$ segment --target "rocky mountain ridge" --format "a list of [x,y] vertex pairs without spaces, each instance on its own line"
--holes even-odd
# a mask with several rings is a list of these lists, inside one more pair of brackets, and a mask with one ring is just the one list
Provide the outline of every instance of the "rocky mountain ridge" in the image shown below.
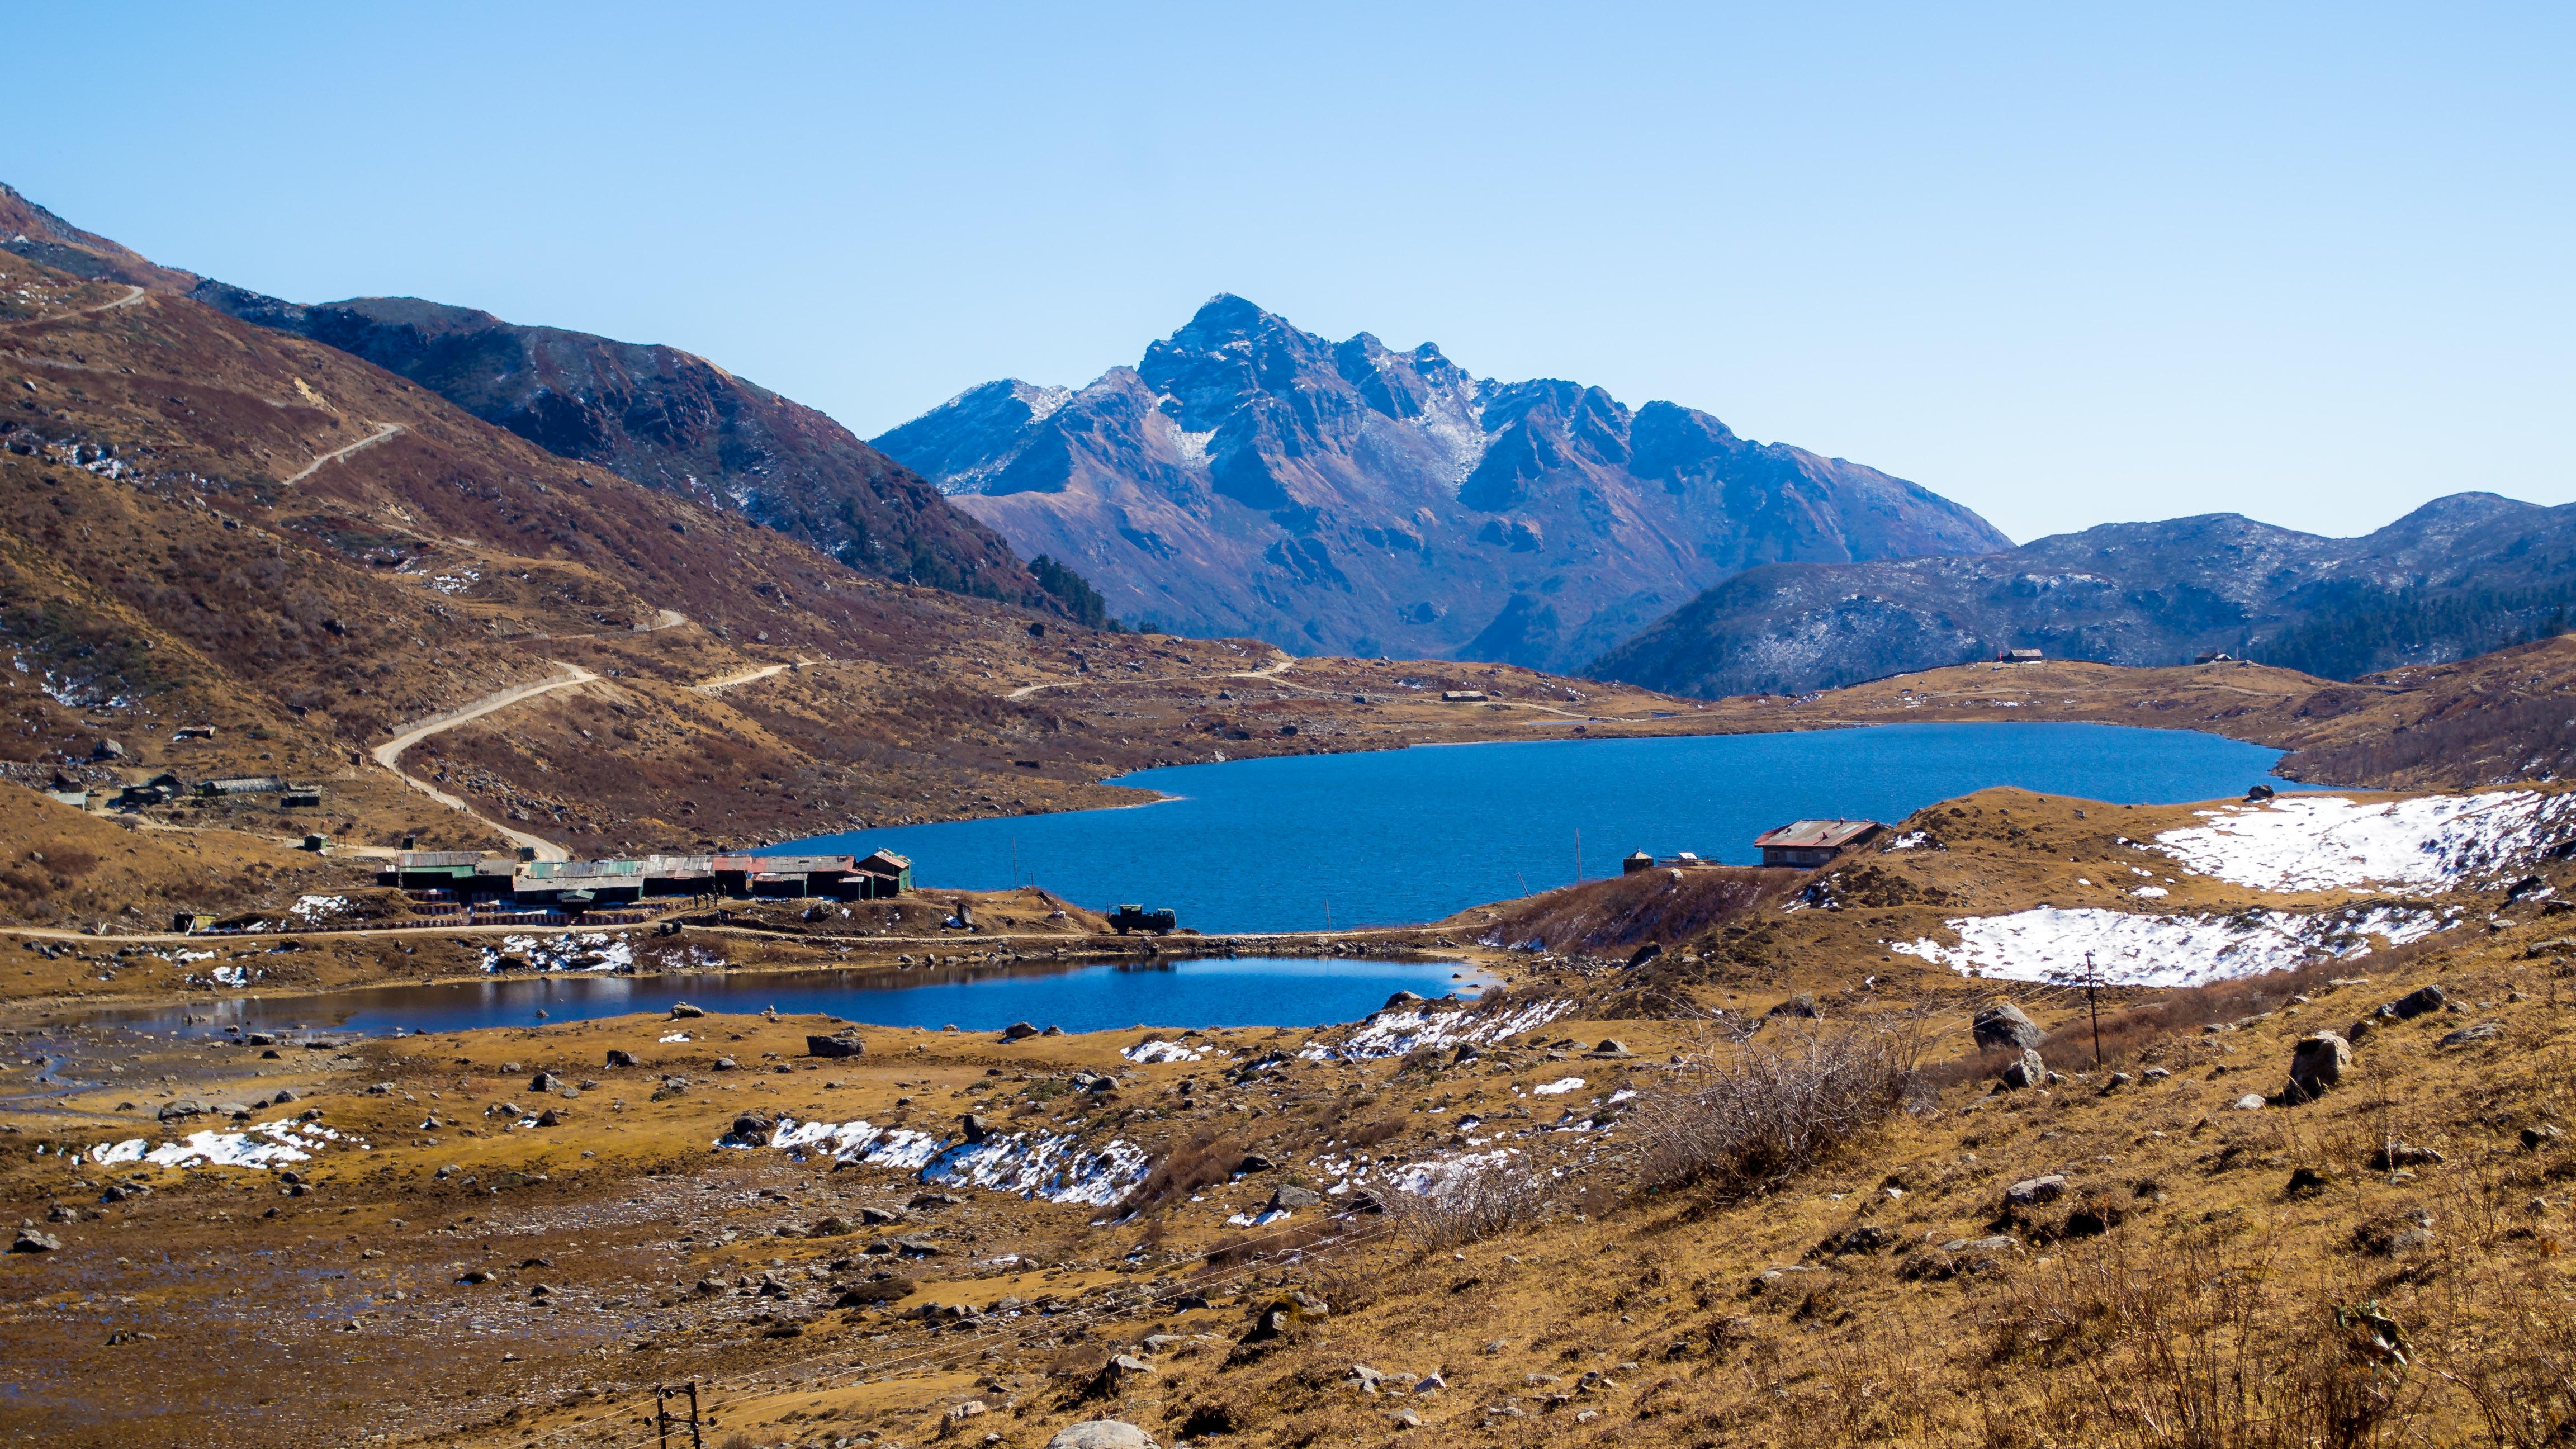
[[1878,470],[1736,435],[1714,416],[1664,401],[1629,409],[1601,388],[1552,379],[1508,384],[1474,377],[1430,344],[1398,352],[1367,333],[1334,344],[1236,296],[1219,296],[1140,359],[1074,391],[1009,380],[982,385],[873,441],[931,478],[1021,550],[1070,562],[1101,588],[1113,612],[1189,634],[1249,634],[1302,653],[1438,655],[1550,667],[1589,658],[1716,580],[1761,563],[1991,551],[2010,542],[1971,511]]
[[410,298],[359,298],[313,306],[290,302],[154,263],[128,247],[75,226],[0,184],[0,248],[72,275],[189,297],[237,319],[317,340],[384,368],[553,453],[748,519],[805,541],[858,572],[1064,614],[1080,612],[1081,596],[1058,597],[1073,581],[1054,568],[1032,573],[995,533],[946,502],[931,485],[825,416],[676,347],[631,343],[565,329],[514,325],[482,311]]
[[1963,662],[2007,648],[2037,648],[2051,656],[2130,665],[2175,664],[2217,651],[2339,680],[2387,669],[2456,660],[2559,631],[2576,601],[2576,507],[2546,508],[2483,492],[2447,495],[2368,535],[2337,540],[2226,514],[2102,526],[1991,554],[1834,564],[1783,564],[1750,570],[1718,585],[1592,664],[1589,674],[1687,694],[1798,693]]

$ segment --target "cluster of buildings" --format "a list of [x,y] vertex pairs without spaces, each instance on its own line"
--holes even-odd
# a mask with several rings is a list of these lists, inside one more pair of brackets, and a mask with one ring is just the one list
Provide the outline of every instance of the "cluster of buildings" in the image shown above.
[[518,903],[578,908],[624,904],[648,898],[705,897],[794,899],[812,897],[849,901],[893,898],[912,888],[912,861],[886,849],[867,855],[658,855],[628,859],[539,861],[488,856],[476,851],[403,851],[379,881],[428,900],[468,902],[506,897]]

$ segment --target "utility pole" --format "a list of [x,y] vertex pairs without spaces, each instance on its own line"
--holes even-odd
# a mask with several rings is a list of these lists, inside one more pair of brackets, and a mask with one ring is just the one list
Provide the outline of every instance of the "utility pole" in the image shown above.
[[1020,867],[1016,836],[1012,835],[1010,839],[1010,843],[1012,866],[1012,886],[1015,891],[1020,886]]
[[1574,831],[1575,855],[1575,883],[1580,884],[1584,878],[1582,859],[1582,847],[1580,830],[1578,826]]
[[1328,934],[1332,930],[1332,926],[1329,903],[1329,898],[1324,898],[1323,903],[1325,930]]
[[2088,951],[2085,956],[2087,968],[2087,996],[2090,1013],[2093,1042],[2097,1070],[2103,1065],[2103,1058],[2100,1041],[2097,987],[2098,981],[2093,952]]

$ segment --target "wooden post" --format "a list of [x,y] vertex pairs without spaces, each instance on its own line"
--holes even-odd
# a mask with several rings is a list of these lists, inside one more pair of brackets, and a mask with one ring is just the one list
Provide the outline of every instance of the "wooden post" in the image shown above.
[[2104,1064],[2100,1042],[2097,988],[2098,980],[2092,951],[2086,953],[2087,973],[2087,996],[2090,1013],[2093,1042],[2097,1071]]

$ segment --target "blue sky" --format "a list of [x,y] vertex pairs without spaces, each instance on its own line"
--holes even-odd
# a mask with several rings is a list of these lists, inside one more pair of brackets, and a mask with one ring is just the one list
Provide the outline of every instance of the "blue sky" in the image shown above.
[[1208,294],[1233,290],[1333,338],[1368,329],[1397,347],[1430,339],[1481,376],[1562,376],[1708,409],[1742,432],[1875,464],[1971,504],[2019,539],[2104,521],[2230,510],[2331,534],[2372,529],[2439,493],[2484,488],[2543,503],[2576,502],[2576,175],[2576,12],[2563,7],[1831,7],[1413,5],[756,7],[461,3],[438,6],[28,6],[13,18],[0,181],[159,260],[300,300],[403,293],[695,351],[873,434],[983,379],[1082,383],[1180,324]]

